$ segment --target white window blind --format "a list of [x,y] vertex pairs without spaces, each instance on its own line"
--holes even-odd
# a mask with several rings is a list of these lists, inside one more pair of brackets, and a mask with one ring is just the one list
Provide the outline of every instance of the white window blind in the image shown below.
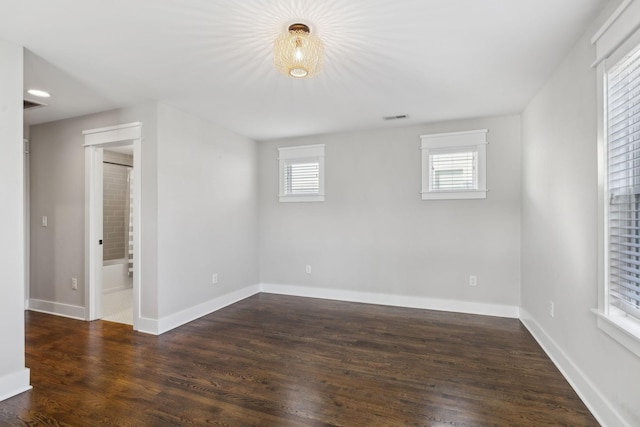
[[319,182],[320,168],[319,160],[317,159],[295,160],[285,161],[284,165],[285,195],[300,195],[319,194],[320,190]]
[[324,200],[324,144],[278,148],[279,154],[279,198],[281,202],[315,202]]
[[436,150],[432,151],[429,156],[431,179],[431,191],[472,190],[478,189],[478,183],[476,171],[477,157],[477,152],[473,147],[456,150],[449,150],[441,153]]
[[608,286],[609,304],[640,320],[640,47],[624,58],[607,72],[607,138],[608,198],[609,253]]

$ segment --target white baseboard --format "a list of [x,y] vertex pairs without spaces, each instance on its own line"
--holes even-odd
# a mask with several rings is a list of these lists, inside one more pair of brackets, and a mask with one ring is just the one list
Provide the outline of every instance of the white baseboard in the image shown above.
[[218,297],[168,316],[161,318],[158,322],[156,331],[158,335],[180,326],[218,310],[256,294],[260,292],[260,285],[253,285]]
[[603,426],[622,426],[631,427],[609,402],[607,398],[602,394],[580,369],[554,341],[524,308],[520,308],[521,315],[520,320],[529,331],[566,379],[597,420]]
[[289,285],[261,284],[247,287],[221,296],[157,320],[141,318],[135,323],[135,329],[141,332],[157,335],[161,334],[261,292],[286,295],[385,305],[403,307],[455,312],[513,318],[519,318],[519,308],[516,306],[449,300],[360,292],[320,288],[313,288]]
[[134,323],[133,327],[136,331],[153,335],[159,335],[158,320],[154,319],[140,317],[139,319],[134,319]]
[[30,380],[30,371],[27,367],[17,372],[0,377],[0,401],[4,400],[31,389]]
[[519,306],[514,306],[466,301],[452,300],[377,293],[350,291],[337,289],[317,288],[289,285],[267,284],[260,284],[260,291],[267,293],[316,298],[383,305],[434,310],[512,318],[519,318]]
[[79,320],[85,320],[85,308],[82,306],[78,306],[43,300],[35,299],[29,299],[29,310],[66,317]]

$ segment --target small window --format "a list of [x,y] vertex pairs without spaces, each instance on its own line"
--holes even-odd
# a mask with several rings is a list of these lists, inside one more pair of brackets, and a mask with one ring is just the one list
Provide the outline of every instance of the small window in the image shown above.
[[311,202],[324,201],[324,144],[304,146],[279,148],[279,198],[281,202]]
[[426,135],[421,135],[422,145],[422,200],[441,199],[471,199],[486,198],[486,174],[485,170],[486,158],[486,129],[473,131]]

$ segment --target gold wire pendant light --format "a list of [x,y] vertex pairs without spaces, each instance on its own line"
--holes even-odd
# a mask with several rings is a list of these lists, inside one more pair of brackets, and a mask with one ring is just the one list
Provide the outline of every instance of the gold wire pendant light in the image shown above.
[[300,23],[290,25],[287,33],[281,35],[275,40],[274,47],[274,63],[275,67],[281,74],[295,78],[309,78],[318,74],[322,68],[324,56],[324,50],[322,42],[319,38],[311,34],[308,26]]

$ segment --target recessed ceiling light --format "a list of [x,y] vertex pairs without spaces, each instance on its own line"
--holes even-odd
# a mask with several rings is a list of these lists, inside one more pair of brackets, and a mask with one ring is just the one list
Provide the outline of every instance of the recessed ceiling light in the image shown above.
[[44,98],[48,98],[51,97],[51,94],[45,91],[36,89],[30,89],[26,92],[29,93],[31,95]]

